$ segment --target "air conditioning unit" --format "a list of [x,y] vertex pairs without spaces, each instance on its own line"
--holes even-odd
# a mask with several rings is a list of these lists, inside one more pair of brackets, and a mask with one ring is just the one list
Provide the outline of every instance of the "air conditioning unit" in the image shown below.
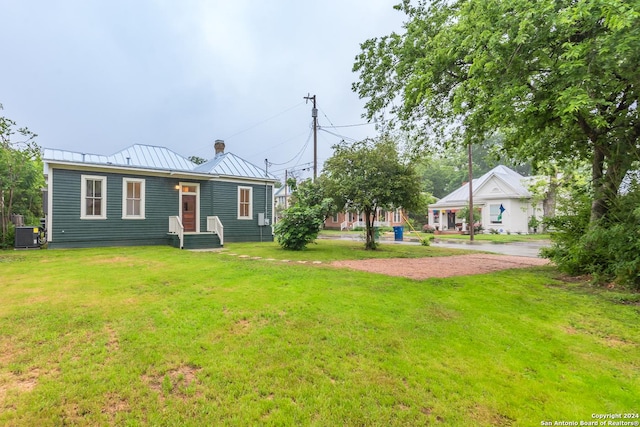
[[17,249],[31,249],[40,247],[38,239],[39,235],[39,227],[15,227],[15,240],[14,247]]

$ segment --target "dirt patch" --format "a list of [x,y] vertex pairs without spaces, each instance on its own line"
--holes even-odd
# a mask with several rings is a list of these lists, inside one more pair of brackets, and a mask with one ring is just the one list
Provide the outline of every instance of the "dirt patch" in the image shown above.
[[[0,402],[4,401],[5,397],[11,392],[15,392],[22,393],[32,391],[37,385],[40,374],[40,369],[34,368],[28,372],[19,374],[10,373],[0,377]],[[1,409],[4,406],[0,406]]]
[[549,260],[545,259],[528,257],[487,254],[471,254],[442,257],[420,258],[401,258],[379,259],[336,261],[329,264],[335,267],[349,268],[357,270],[415,279],[440,278],[456,276],[480,274],[515,268],[524,268],[549,264]]
[[159,374],[153,375],[143,375],[142,380],[153,390],[160,393],[161,399],[169,395],[185,399],[191,396],[200,396],[198,388],[199,382],[197,375],[201,368],[189,365],[182,365],[167,372],[163,375]]

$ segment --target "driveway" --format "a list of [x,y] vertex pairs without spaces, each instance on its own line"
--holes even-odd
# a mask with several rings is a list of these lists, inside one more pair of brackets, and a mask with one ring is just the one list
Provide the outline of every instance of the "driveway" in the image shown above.
[[515,256],[534,257],[539,257],[539,253],[542,248],[550,246],[550,242],[546,241],[524,242],[498,243],[479,241],[471,242],[467,240],[455,240],[437,239],[431,242],[434,247],[457,248],[462,249],[483,251]]
[[[482,241],[477,241],[471,242],[467,240],[447,239],[441,239],[437,238],[431,242],[431,246],[438,247],[473,250],[515,256],[520,256],[538,258],[540,249],[550,246],[550,241],[513,242],[509,243],[497,243]],[[396,241],[392,238],[382,237],[379,241],[386,244],[402,244],[419,245],[420,243],[417,238],[405,235],[403,241]],[[320,236],[321,239],[350,240],[362,240],[361,236],[351,233],[346,233],[339,236]]]

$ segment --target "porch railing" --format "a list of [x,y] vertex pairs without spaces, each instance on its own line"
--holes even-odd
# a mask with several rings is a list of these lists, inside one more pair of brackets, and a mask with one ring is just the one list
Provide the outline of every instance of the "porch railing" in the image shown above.
[[218,235],[221,245],[224,245],[224,228],[218,216],[207,216],[207,232],[212,232]]
[[[373,226],[376,227],[388,227],[392,224],[391,223],[387,221],[374,221]],[[356,221],[351,224],[351,228],[358,228],[356,227],[365,228],[367,224],[363,221]]]
[[179,216],[169,216],[169,233],[174,234],[178,236],[181,250],[184,246],[184,228]]

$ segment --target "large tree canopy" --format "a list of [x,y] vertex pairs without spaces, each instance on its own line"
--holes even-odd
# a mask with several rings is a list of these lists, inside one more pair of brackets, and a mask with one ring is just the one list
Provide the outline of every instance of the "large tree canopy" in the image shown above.
[[344,143],[334,146],[334,155],[325,162],[322,175],[320,179],[326,195],[332,198],[336,206],[343,207],[350,212],[359,212],[364,215],[366,227],[366,249],[376,249],[373,226],[378,208],[387,209],[402,207],[409,210],[420,207],[422,202],[419,177],[413,167],[401,161],[395,143],[391,140],[384,137],[375,141],[366,140],[350,144]]
[[417,135],[459,139],[467,143],[482,141],[499,130],[504,137],[504,148],[512,154],[537,162],[587,159],[592,165],[593,200],[591,214],[592,222],[605,217],[626,173],[640,157],[638,103],[640,87],[640,0],[496,0],[420,1],[416,4],[405,0],[397,8],[408,16],[403,33],[365,41],[353,67],[360,77],[353,89],[366,101],[368,118],[384,119],[386,114]]
[[12,244],[10,230],[10,217],[12,213],[20,213],[30,223],[42,216],[42,198],[41,189],[44,185],[39,147],[34,142],[36,135],[26,128],[16,128],[16,123],[10,119],[0,116],[0,248]]

